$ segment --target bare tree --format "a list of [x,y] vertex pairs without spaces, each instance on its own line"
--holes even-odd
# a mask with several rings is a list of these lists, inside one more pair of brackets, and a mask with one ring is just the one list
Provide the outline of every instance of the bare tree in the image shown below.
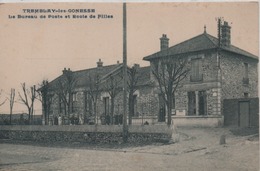
[[[0,103],[0,106],[4,105],[4,103],[5,103],[7,99],[4,100],[4,101]],[[0,92],[0,98],[2,94],[2,89]]]
[[58,81],[57,88],[57,90],[58,94],[62,101],[64,105],[65,115],[67,115],[67,111],[69,113],[72,113],[72,98],[73,92],[75,88],[77,81],[77,80],[74,76],[72,72],[73,71],[67,70]]
[[28,110],[29,119],[29,123],[32,124],[33,119],[34,105],[35,100],[37,96],[35,85],[30,87],[29,90],[27,87],[26,89],[26,84],[24,83],[21,84],[23,92],[23,93],[18,92],[20,100],[27,108]]
[[49,118],[51,106],[53,104],[54,98],[54,92],[53,94],[50,88],[48,80],[43,80],[40,85],[40,89],[36,92],[38,92],[38,99],[42,104],[43,113],[44,115],[45,125],[48,125],[49,121]]
[[128,69],[128,76],[129,78],[127,83],[128,87],[129,99],[128,104],[129,112],[128,121],[129,119],[128,124],[131,125],[132,123],[132,116],[134,113],[134,94],[137,89],[137,84],[139,80],[140,75],[138,75],[138,71],[136,70],[138,70],[137,66],[134,66]]
[[93,103],[94,112],[95,116],[95,123],[96,125],[98,120],[97,111],[97,101],[100,94],[100,76],[97,74],[96,74],[93,76],[89,75],[88,79],[89,85],[89,90],[87,92],[91,99]]
[[160,91],[162,95],[164,101],[167,107],[167,125],[170,126],[171,124],[172,105],[174,94],[179,85],[179,83],[187,76],[188,71],[190,70],[185,67],[187,63],[186,59],[180,57],[176,58],[167,57],[156,61],[154,63],[153,74],[158,82]]
[[14,102],[15,94],[15,89],[13,88],[11,88],[10,99],[9,98],[10,108],[10,124],[12,124],[12,115]]
[[105,86],[105,91],[107,91],[110,96],[111,100],[111,116],[110,121],[111,119],[110,123],[113,124],[114,109],[115,103],[115,98],[119,93],[122,89],[121,90],[120,84],[122,81],[122,76],[113,75],[109,75],[107,81],[106,79],[104,86],[105,84],[104,88]]

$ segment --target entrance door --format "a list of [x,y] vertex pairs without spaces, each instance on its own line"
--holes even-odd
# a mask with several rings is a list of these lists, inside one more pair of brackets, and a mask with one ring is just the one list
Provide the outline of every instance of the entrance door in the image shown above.
[[195,92],[188,92],[188,115],[196,115],[196,99]]
[[249,125],[249,102],[239,102],[239,123],[238,123],[240,127],[248,127]]

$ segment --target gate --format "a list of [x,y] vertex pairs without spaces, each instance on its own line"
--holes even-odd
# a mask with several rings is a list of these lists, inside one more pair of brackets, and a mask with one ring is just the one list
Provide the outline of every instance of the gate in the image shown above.
[[249,114],[250,114],[249,111],[249,102],[247,101],[240,101],[239,104],[239,115],[238,120],[239,118],[238,126],[242,127],[246,127],[250,126],[250,121],[249,117],[250,119]]
[[250,127],[258,127],[259,125],[259,99],[257,98],[242,98],[238,99],[224,99],[223,102],[224,126],[231,126]]

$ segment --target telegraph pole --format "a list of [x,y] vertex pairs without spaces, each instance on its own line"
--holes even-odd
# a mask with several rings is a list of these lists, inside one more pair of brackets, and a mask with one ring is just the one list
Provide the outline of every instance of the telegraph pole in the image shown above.
[[127,85],[127,32],[126,25],[127,27],[126,14],[126,4],[124,1],[123,6],[123,141],[126,142],[127,142],[128,136],[127,118],[127,105],[126,101],[127,97],[127,89],[126,91]]

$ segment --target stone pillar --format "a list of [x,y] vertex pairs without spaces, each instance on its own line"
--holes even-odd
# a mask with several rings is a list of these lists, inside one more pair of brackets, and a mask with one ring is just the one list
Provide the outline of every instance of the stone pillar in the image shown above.
[[217,90],[218,93],[216,94],[218,94],[217,99],[217,107],[216,105],[217,109],[217,115],[221,115],[221,90],[219,87]]
[[198,91],[195,91],[196,101],[196,116],[200,115],[199,114],[199,100]]
[[221,89],[219,88],[216,88],[212,89],[213,96],[212,101],[213,105],[212,106],[212,110],[213,108],[212,113],[214,115],[220,115],[221,113]]

